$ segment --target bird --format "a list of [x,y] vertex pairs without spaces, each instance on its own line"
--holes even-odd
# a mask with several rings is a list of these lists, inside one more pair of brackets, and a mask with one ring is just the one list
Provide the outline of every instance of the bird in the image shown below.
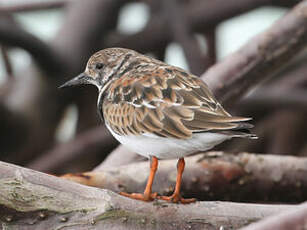
[[[184,157],[203,151],[208,150],[225,141],[235,137],[248,138],[252,139],[257,137],[249,131],[254,126],[248,122],[251,118],[235,116],[230,115],[215,98],[213,94],[205,83],[198,77],[178,67],[167,64],[154,58],[126,48],[106,48],[95,53],[89,58],[84,72],[63,84],[60,88],[85,84],[90,84],[98,87],[97,111],[101,119],[111,133],[118,141],[129,149],[149,159],[150,165],[150,171],[144,193],[130,193],[120,192],[121,195],[131,198],[144,201],[152,201],[156,199],[165,200],[169,202],[186,204],[196,202],[194,198],[184,199],[180,193],[183,172],[185,167]],[[152,186],[158,166],[158,161],[162,159],[177,159],[177,175],[175,188],[172,196],[162,196],[152,192]]]

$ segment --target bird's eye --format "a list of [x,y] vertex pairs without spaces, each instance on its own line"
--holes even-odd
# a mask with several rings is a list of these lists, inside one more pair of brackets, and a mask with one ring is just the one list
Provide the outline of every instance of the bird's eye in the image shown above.
[[102,63],[97,63],[95,67],[97,69],[102,69],[104,66],[104,64]]

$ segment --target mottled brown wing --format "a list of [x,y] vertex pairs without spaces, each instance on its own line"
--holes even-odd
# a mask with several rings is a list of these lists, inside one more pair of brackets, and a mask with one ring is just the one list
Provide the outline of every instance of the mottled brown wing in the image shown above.
[[103,112],[105,120],[110,127],[117,133],[123,135],[127,135],[131,134],[138,135],[144,133],[153,133],[159,136],[181,138],[190,138],[193,132],[202,132],[212,130],[216,131],[221,130],[231,130],[241,127],[238,122],[249,120],[249,118],[233,117],[227,113],[215,99],[205,83],[200,80],[196,76],[190,75],[180,69],[171,69],[162,67],[153,73],[148,73],[144,72],[133,76],[123,76],[111,84],[103,105]]

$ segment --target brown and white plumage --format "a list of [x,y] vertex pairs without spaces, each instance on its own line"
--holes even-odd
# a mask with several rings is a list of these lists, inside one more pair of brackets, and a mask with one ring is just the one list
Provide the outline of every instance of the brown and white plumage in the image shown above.
[[[256,137],[247,131],[253,126],[245,122],[251,118],[234,117],[229,114],[214,97],[205,83],[195,76],[180,68],[168,65],[160,61],[128,49],[118,48],[110,48],[95,53],[89,60],[83,76],[83,83],[95,84],[99,89],[98,112],[104,119],[107,126],[115,137],[121,142],[141,154],[147,156],[153,154],[166,159],[167,153],[154,153],[154,146],[152,152],[148,153],[141,151],[142,147],[135,149],[136,141],[141,141],[150,146],[149,142],[134,137],[143,137],[149,138],[148,134],[155,138],[155,146],[158,137],[162,138],[168,138],[180,140],[187,145],[192,144],[189,140],[202,134],[201,142],[205,143],[205,146],[200,146],[196,149],[191,146],[191,151],[197,151],[206,150],[223,141],[235,137]],[[208,134],[217,135],[217,141],[206,144]],[[186,147],[182,149],[180,155],[190,154]],[[131,144],[127,143],[126,139],[132,137]],[[181,151],[168,147],[168,151]],[[162,140],[161,144],[167,145]],[[100,63],[104,67],[98,66]]]
[[[190,75],[181,69],[174,67],[171,69],[166,66],[150,67],[146,66],[145,71],[141,68],[137,69],[132,72],[127,72],[118,79],[116,79],[108,89],[103,104],[103,111],[104,117],[109,127],[116,133],[120,135],[140,135],[144,133],[153,133],[162,137],[168,137],[184,139],[191,138],[192,134],[196,132],[220,131],[235,130],[245,126],[238,122],[250,120],[247,118],[233,117],[223,109],[223,107],[216,101],[206,85],[199,79],[196,76]],[[246,124],[246,128],[251,127]]]
[[151,171],[144,194],[122,194],[129,197],[146,201],[152,200],[158,196],[150,191],[154,176],[157,169],[158,159],[179,158],[177,167],[178,171],[174,195],[168,197],[160,197],[169,201],[186,203],[194,201],[194,199],[186,200],[180,197],[180,187],[184,164],[183,157],[199,151],[205,151],[226,140],[235,137],[256,138],[248,130],[253,126],[245,122],[251,118],[234,117],[229,114],[214,97],[205,83],[195,76],[177,67],[171,66],[152,58],[138,53],[132,50],[120,48],[109,48],[95,53],[88,61],[85,72],[63,85],[64,86],[83,84],[93,84],[98,87],[99,93],[97,106],[99,115],[105,120],[106,125],[115,138],[133,151],[152,159]]

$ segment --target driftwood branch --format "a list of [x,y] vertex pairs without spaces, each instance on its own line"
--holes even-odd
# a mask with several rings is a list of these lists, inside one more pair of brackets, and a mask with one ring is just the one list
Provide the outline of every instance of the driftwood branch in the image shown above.
[[110,191],[93,188],[81,185],[35,171],[0,162],[0,220],[1,226],[5,229],[114,229],[219,229],[237,229],[250,223],[266,217],[294,207],[289,205],[276,205],[244,204],[224,202],[198,202],[194,204],[186,205],[169,204],[162,201],[156,201],[152,203],[147,203],[139,201],[135,201],[118,195]]
[[[286,202],[301,202],[307,199],[307,171],[306,166],[307,162],[307,158],[298,158],[290,156],[262,155],[250,154],[242,153],[237,155],[225,154],[221,152],[211,152],[204,154],[186,158],[186,169],[183,177],[182,194],[188,197],[195,197],[201,200],[220,200],[243,201],[252,201],[263,202],[267,201]],[[103,170],[78,174],[67,174],[62,177],[81,183],[96,187],[109,189],[113,191],[140,192],[144,190],[149,171],[149,167],[148,162],[140,162],[133,164],[125,165],[120,167],[108,168]],[[160,162],[153,187],[153,191],[157,192],[162,195],[170,194],[173,191],[176,179],[176,160],[159,161]]]

